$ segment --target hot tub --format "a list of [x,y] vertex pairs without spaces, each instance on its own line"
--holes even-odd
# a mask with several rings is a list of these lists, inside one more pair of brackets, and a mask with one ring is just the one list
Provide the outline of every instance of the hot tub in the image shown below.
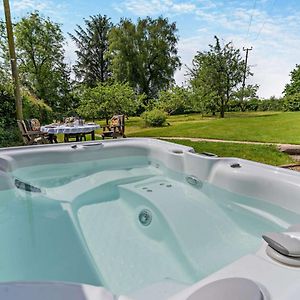
[[274,259],[267,254],[267,244],[261,237],[267,232],[285,232],[292,225],[300,223],[300,175],[295,172],[235,158],[222,158],[194,153],[192,148],[152,139],[123,139],[123,140],[10,148],[0,149],[0,295],[29,295],[28,299],[42,299],[35,298],[37,288],[54,300],[52,293],[62,294],[77,290],[78,299],[197,299],[193,295],[208,284],[222,279],[235,278],[248,279],[259,288],[262,299],[298,299],[300,294],[300,268]]

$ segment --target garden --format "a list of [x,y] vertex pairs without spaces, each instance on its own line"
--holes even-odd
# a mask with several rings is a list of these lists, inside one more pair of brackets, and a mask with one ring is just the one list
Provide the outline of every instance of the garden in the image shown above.
[[[77,25],[73,32],[69,33],[69,38],[75,43],[77,59],[73,66],[66,65],[64,45],[67,39],[62,32],[61,25],[35,11],[14,24],[16,51],[21,89],[22,114],[24,119],[38,118],[43,125],[55,122],[61,122],[69,117],[84,119],[88,122],[94,122],[105,127],[113,115],[126,115],[126,137],[146,137],[161,138],[193,147],[199,152],[213,152],[220,156],[234,156],[274,165],[294,164],[293,159],[287,155],[278,151],[278,144],[300,144],[300,86],[299,81],[300,69],[298,65],[291,71],[290,82],[286,85],[281,98],[260,99],[257,94],[259,85],[242,83],[249,78],[253,75],[251,68],[246,65],[240,49],[236,48],[232,42],[226,42],[215,36],[214,43],[208,46],[206,51],[198,51],[188,69],[187,85],[176,85],[174,78],[175,71],[182,66],[177,47],[179,38],[176,25],[163,17],[156,18],[122,19],[115,25],[107,15],[94,15],[84,21],[84,26]],[[22,145],[21,135],[17,127],[15,90],[11,79],[10,62],[4,22],[0,22],[0,143],[1,147]],[[96,138],[101,139],[102,128],[96,131]],[[58,134],[58,141],[63,141],[63,137]]]

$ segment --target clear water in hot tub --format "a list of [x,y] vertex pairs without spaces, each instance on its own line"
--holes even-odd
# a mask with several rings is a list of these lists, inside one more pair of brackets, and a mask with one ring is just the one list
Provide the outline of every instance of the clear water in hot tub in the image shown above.
[[167,169],[159,162],[149,162],[146,157],[125,157],[117,159],[63,164],[41,165],[17,169],[11,174],[13,177],[40,188],[42,193],[32,193],[17,189],[0,191],[0,281],[27,280],[56,280],[86,283],[105,286],[116,294],[126,294],[167,278],[179,283],[190,284],[214,272],[244,255],[257,251],[261,244],[261,234],[268,231],[282,230],[291,224],[300,223],[300,216],[294,213],[265,202],[231,193],[206,183],[198,186],[193,186],[187,183],[184,174],[176,174]]

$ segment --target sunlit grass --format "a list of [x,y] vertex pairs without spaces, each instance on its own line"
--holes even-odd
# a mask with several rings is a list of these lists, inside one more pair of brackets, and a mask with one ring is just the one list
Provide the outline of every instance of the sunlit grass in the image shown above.
[[199,153],[204,152],[208,152],[216,154],[222,157],[236,157],[255,161],[267,164],[278,166],[293,163],[294,161],[286,154],[279,152],[275,146],[269,145],[259,145],[245,144],[229,143],[207,142],[194,142],[186,140],[170,140],[168,141],[192,147]]
[[300,112],[250,112],[248,113],[228,113],[224,119],[216,117],[203,117],[199,114],[189,115],[185,116],[181,115],[177,116],[172,116],[167,120],[170,125],[158,128],[146,128],[140,118],[134,117],[126,121],[126,132],[128,136],[146,137],[196,137],[231,140],[242,141],[253,141],[279,143],[291,143],[300,144]]

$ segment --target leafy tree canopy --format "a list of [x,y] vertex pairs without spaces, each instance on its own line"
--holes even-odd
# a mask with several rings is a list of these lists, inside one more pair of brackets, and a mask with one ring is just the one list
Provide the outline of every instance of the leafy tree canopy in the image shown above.
[[284,99],[284,109],[287,111],[300,111],[300,92],[289,95],[287,95]]
[[35,94],[38,98],[42,99],[54,109],[58,111],[69,108],[69,94],[70,90],[69,81],[69,75],[70,71],[64,62],[64,38],[59,25],[53,22],[48,18],[42,17],[38,12],[34,12],[23,18],[16,24],[15,29],[17,56],[19,60],[19,67],[21,80],[22,84],[28,88],[31,93]]
[[77,112],[84,117],[94,119],[103,117],[107,120],[116,114],[124,114],[128,116],[135,114],[135,113],[144,97],[143,95],[136,95],[135,91],[130,87],[128,83],[123,84],[119,83],[111,84],[113,85],[99,83],[96,87],[92,88],[87,88],[83,90],[81,98],[80,106],[78,107]]
[[176,86],[175,86],[170,89],[166,91],[161,91],[158,98],[156,107],[160,109],[171,115],[177,112],[183,112],[189,105],[190,107],[189,99],[190,101],[190,91],[187,89],[182,87]]
[[247,107],[247,102],[251,100],[252,99],[258,99],[257,92],[259,88],[259,86],[257,85],[247,85],[244,89],[241,87],[234,92],[233,95],[233,99],[238,101],[241,111],[246,111]]
[[111,69],[113,73],[113,77],[119,82],[127,82],[139,93],[144,93],[148,99],[157,97],[159,91],[168,89],[174,81],[173,76],[176,69],[180,66],[180,62],[177,51],[177,46],[178,38],[176,35],[177,29],[175,23],[169,23],[168,19],[161,17],[154,19],[148,17],[144,19],[138,19],[136,25],[130,19],[122,19],[119,24],[110,30],[109,41],[110,56],[112,60]]
[[9,82],[10,80],[10,69],[8,53],[8,47],[6,31],[4,23],[0,18],[0,84],[5,84]]
[[290,96],[300,92],[300,65],[296,65],[295,69],[291,71],[290,76],[291,78],[289,83],[285,86],[284,92],[283,92],[285,96]]
[[[193,67],[189,71],[191,85],[196,90],[200,88],[202,96],[207,97],[210,93],[217,108],[220,112],[220,116],[224,117],[228,102],[242,81],[245,67],[245,63],[241,56],[239,49],[235,49],[231,41],[222,46],[218,37],[215,36],[215,45],[209,45],[209,51],[199,52],[196,55],[193,60]],[[247,76],[252,75],[247,67],[246,74]]]

